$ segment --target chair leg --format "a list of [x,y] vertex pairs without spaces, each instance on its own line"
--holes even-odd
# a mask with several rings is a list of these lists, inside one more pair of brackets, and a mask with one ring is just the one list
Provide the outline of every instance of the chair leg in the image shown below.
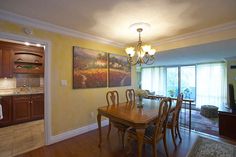
[[172,138],[175,148],[177,147],[175,140],[175,134],[174,136],[175,132],[174,134],[175,127],[172,126],[171,128],[171,132]]
[[180,135],[179,125],[177,123],[176,129],[177,127],[178,136],[179,134],[180,141],[182,141],[181,134]]
[[157,157],[156,142],[155,141],[152,145],[152,149],[153,157]]
[[110,134],[111,128],[111,122],[109,120],[109,125],[107,137],[108,139]]
[[177,127],[175,127],[175,137],[176,139],[178,135],[177,132]]
[[165,150],[166,156],[169,157],[168,152],[166,141],[166,135],[164,133],[163,142]]

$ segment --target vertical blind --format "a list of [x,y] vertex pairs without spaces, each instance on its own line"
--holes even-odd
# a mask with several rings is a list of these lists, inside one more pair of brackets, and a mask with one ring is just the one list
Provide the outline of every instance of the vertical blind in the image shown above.
[[196,66],[197,71],[196,74],[196,79],[197,83],[196,90],[196,102],[197,108],[199,108],[203,105],[213,105],[219,107],[221,105],[226,103],[227,99],[226,93],[227,87],[226,67],[225,63],[213,63],[211,64],[201,64]]
[[155,94],[158,95],[166,95],[166,68],[162,67],[154,67],[152,68],[144,68],[142,69],[141,78],[141,85],[142,89],[153,91],[155,91]]

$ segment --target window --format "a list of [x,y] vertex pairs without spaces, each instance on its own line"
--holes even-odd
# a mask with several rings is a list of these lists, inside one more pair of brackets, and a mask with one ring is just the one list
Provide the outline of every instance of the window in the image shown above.
[[220,107],[220,105],[222,105],[226,103],[226,90],[227,86],[226,77],[226,68],[225,63],[215,63],[211,64],[203,64],[197,65],[197,78],[196,76],[197,84],[196,104],[199,109],[202,105],[212,105]]
[[180,86],[181,87],[180,92],[183,93],[184,98],[187,99],[191,99],[195,100],[196,95],[195,93],[196,89],[195,80],[195,66],[181,66],[180,69],[180,79],[181,77]]
[[202,64],[190,66],[168,67],[161,67],[143,68],[141,75],[141,83],[142,89],[146,89],[151,91],[155,91],[155,95],[163,95],[173,97],[177,97],[179,92],[183,93],[185,99],[191,99],[196,100],[196,107],[199,108],[203,105],[210,105],[219,106],[225,104],[227,100],[226,96],[227,90],[226,66],[225,63],[210,63],[206,64]]
[[162,67],[156,67],[154,68],[143,68],[141,74],[141,85],[142,89],[152,91],[154,91],[156,95],[166,95],[166,68]]
[[167,96],[173,97],[177,97],[178,93],[178,67],[170,67],[168,68],[167,69]]

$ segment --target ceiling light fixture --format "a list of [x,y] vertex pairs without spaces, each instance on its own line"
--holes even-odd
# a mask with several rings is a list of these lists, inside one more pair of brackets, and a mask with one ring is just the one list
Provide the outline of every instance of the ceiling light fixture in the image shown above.
[[154,63],[155,59],[154,54],[155,56],[156,50],[151,48],[151,45],[142,45],[143,43],[141,39],[141,33],[143,30],[144,29],[140,26],[150,26],[149,24],[143,23],[136,23],[138,24],[134,24],[129,28],[134,27],[136,27],[136,29],[139,34],[139,39],[137,44],[136,47],[127,47],[126,50],[125,50],[128,56],[128,62],[132,65],[140,64],[138,65],[142,66],[140,65],[145,64],[150,65]]

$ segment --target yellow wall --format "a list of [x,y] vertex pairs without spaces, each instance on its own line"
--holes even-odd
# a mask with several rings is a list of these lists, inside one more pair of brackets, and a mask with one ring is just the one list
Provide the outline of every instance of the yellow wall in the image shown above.
[[[123,49],[118,48],[111,46],[90,41],[76,38],[46,31],[37,29],[33,29],[33,33],[32,37],[38,38],[42,40],[47,40],[51,41],[52,45],[51,68],[51,85],[52,127],[52,134],[55,135],[90,124],[96,122],[95,117],[91,119],[90,113],[93,112],[96,114],[97,107],[106,104],[105,99],[105,92],[111,89],[107,88],[83,89],[72,90],[72,46],[79,46],[108,52],[112,53],[123,54]],[[156,47],[159,52],[166,50],[184,47],[206,43],[223,40],[235,38],[236,36],[236,28],[231,30],[227,30],[219,33],[197,37],[190,39],[185,39],[180,41],[164,44]],[[15,24],[0,20],[0,31],[5,32],[16,34],[24,36],[25,35],[22,30],[23,26]],[[135,87],[136,77],[136,73],[134,68],[132,68],[132,86]],[[121,96],[121,99],[124,100],[124,94],[126,87],[119,87],[118,90]],[[68,86],[63,88],[60,84],[60,80],[68,80]]]
[[[76,129],[96,122],[96,111],[98,106],[102,106],[106,104],[105,99],[105,95],[108,90],[112,90],[109,88],[79,89],[72,89],[72,46],[79,46],[92,49],[99,50],[107,52],[125,55],[123,49],[108,45],[98,43],[91,41],[76,38],[46,31],[37,29],[33,29],[33,33],[32,37],[37,38],[43,40],[50,40],[52,45],[51,54],[51,97],[52,119],[52,134],[55,135],[74,129]],[[0,31],[25,36],[22,30],[24,26],[19,25],[11,23],[4,21],[0,21]],[[118,91],[120,94],[121,101],[125,101],[125,89],[131,87],[117,87]],[[135,70],[136,69],[132,68],[132,85],[136,84],[135,83]],[[60,85],[61,80],[68,80],[68,86],[64,87]],[[94,112],[95,115],[92,119],[91,112]]]

